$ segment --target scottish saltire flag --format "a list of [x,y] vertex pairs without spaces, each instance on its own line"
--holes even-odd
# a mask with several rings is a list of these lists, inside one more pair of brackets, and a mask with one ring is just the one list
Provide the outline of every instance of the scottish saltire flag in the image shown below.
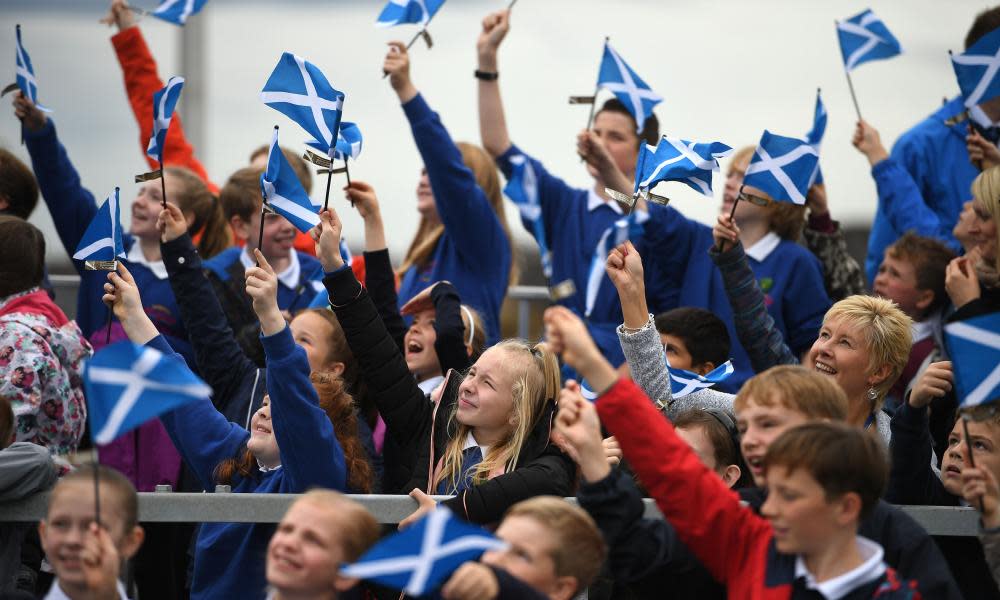
[[636,171],[634,193],[643,190],[651,190],[660,181],[679,181],[707,196],[712,196],[712,173],[719,171],[718,159],[727,156],[732,152],[732,148],[722,142],[699,143],[663,136],[655,148],[643,143]]
[[[333,153],[333,159],[346,161],[349,158],[356,160],[362,149],[363,142],[362,135],[358,127],[355,123],[351,122],[342,121]],[[328,151],[327,147],[323,144],[314,140],[306,142],[307,145],[325,153]]]
[[951,60],[962,94],[965,106],[970,108],[1000,95],[1000,78],[997,73],[1000,68],[1000,27],[984,36],[964,52],[956,56],[952,55]]
[[175,107],[178,101],[185,81],[183,77],[175,76],[169,79],[166,86],[154,94],[153,101],[153,125],[152,134],[146,152],[149,157],[162,163],[165,140]]
[[743,184],[757,188],[769,195],[774,200],[804,205],[806,201],[805,196],[818,161],[818,154],[815,148],[804,140],[776,135],[765,130],[746,172]]
[[424,27],[440,8],[445,0],[390,0],[377,18],[376,27],[389,27],[402,24],[418,24]]
[[120,214],[119,188],[116,187],[114,191],[96,213],[81,239],[72,259],[84,261],[113,261],[117,258],[126,258],[123,242]]
[[973,406],[1000,400],[1000,311],[948,324],[944,328],[946,342],[954,371],[954,375],[960,406]]
[[700,390],[709,388],[726,379],[734,373],[734,368],[730,360],[703,376],[683,369],[676,369],[668,366],[670,378],[672,397],[678,399]]
[[152,15],[165,21],[173,23],[182,26],[186,23],[187,18],[200,11],[208,0],[163,0],[157,8],[152,13]]
[[210,398],[212,389],[200,379],[178,358],[165,355],[156,349],[135,344],[129,341],[122,341],[99,349],[87,364],[83,375],[92,437],[95,444],[107,444],[123,434],[161,415],[190,402]]
[[844,21],[838,21],[836,26],[845,69],[849,72],[859,65],[869,61],[890,58],[901,53],[902,49],[898,41],[879,18],[869,9]]
[[633,210],[630,214],[615,221],[602,235],[594,252],[588,276],[585,305],[585,316],[589,318],[593,310],[601,284],[606,277],[605,268],[607,257],[612,249],[630,239],[635,239],[642,235],[643,230],[642,225],[649,217],[649,213]]
[[320,221],[318,214],[297,176],[278,145],[278,131],[275,127],[269,151],[266,171],[260,175],[261,192],[266,206],[289,220],[296,228],[305,233],[317,225]]
[[[805,140],[815,148],[818,157],[820,150],[822,139],[824,135],[827,124],[827,112],[821,98],[820,90],[817,90],[816,103],[815,105],[813,127],[806,135]],[[809,186],[823,183],[823,178],[818,161],[810,181]]]
[[630,111],[637,123],[637,130],[641,131],[646,120],[653,112],[653,108],[663,100],[662,96],[652,91],[648,85],[629,67],[606,40],[597,82],[597,86],[611,91],[626,107]]
[[523,220],[531,224],[531,232],[539,247],[543,273],[547,280],[552,277],[552,256],[548,245],[544,227],[537,176],[531,162],[526,156],[520,154],[509,158],[512,165],[512,174],[503,191],[517,206]]
[[343,567],[339,570],[344,577],[373,581],[403,591],[410,596],[422,596],[434,590],[448,578],[457,568],[466,562],[478,559],[484,551],[505,549],[508,545],[484,529],[455,517],[449,509],[440,506],[424,518],[406,529],[382,539],[355,563]]
[[314,146],[333,158],[341,120],[344,94],[331,86],[326,78],[316,66],[296,55],[285,51],[265,84],[260,97],[264,103],[292,119],[314,138]]
[[37,82],[34,73],[30,57],[22,44],[20,24],[16,26],[16,83],[21,92],[26,97],[39,109],[46,112],[51,112],[49,109],[39,104]]

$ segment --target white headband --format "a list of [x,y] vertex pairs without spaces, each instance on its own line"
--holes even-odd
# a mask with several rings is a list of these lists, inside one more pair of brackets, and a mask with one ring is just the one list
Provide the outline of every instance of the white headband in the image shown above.
[[468,338],[467,345],[471,347],[472,346],[475,334],[475,322],[472,314],[470,310],[464,305],[460,305],[461,309],[465,314],[469,322],[469,326],[470,330]]

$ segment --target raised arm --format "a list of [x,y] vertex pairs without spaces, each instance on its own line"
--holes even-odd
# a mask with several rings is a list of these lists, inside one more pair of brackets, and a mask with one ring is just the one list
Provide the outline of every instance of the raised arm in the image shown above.
[[[507,152],[512,146],[506,123],[503,104],[497,78],[488,79],[488,76],[478,78],[478,108],[481,139],[483,146],[490,155],[496,158]],[[489,14],[482,22],[482,30],[477,41],[478,69],[481,73],[496,74],[498,68],[497,53],[500,45],[509,30],[509,9]]]
[[825,288],[831,301],[835,302],[852,295],[865,293],[866,289],[864,272],[861,266],[848,250],[846,239],[839,223],[831,218],[825,184],[818,183],[809,188],[807,195],[807,205],[810,209],[807,227],[802,232],[807,247],[821,263]]
[[434,345],[442,373],[447,373],[451,368],[463,373],[472,363],[466,343],[465,328],[462,317],[461,300],[457,291],[450,282],[442,281],[436,283],[420,292],[404,305],[401,310],[403,315],[414,315],[425,310],[435,309],[434,327],[436,338]]

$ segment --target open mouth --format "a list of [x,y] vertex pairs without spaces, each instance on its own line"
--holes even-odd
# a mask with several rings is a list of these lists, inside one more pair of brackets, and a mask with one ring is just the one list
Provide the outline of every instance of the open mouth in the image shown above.
[[422,344],[415,340],[411,340],[406,343],[406,354],[417,354],[423,351],[424,347]]
[[831,375],[835,375],[839,372],[832,367],[822,362],[816,361],[815,364],[815,370],[821,373]]
[[758,474],[763,471],[763,457],[753,456],[755,457],[744,457],[747,464],[753,472],[753,473]]
[[950,477],[961,477],[961,469],[954,465],[948,465],[943,471],[944,475]]
[[261,425],[258,425],[254,427],[254,433],[258,433],[263,435],[267,435],[271,433],[271,430]]

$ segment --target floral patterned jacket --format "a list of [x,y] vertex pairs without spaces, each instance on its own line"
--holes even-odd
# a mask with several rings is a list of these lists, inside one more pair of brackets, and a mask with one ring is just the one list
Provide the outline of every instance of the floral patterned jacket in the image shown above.
[[48,448],[53,455],[65,455],[76,450],[84,431],[86,409],[82,378],[82,362],[92,354],[92,349],[75,322],[69,320],[40,287],[0,299],[0,394],[11,401],[16,421],[16,440],[34,443]]

